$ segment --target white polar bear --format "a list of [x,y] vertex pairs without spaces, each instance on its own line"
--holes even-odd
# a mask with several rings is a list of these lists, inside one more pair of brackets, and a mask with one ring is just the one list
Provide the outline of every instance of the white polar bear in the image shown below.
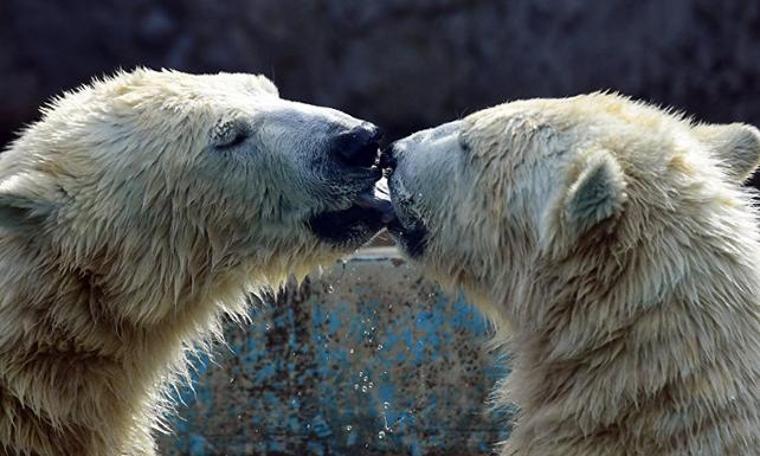
[[514,353],[513,371],[502,392],[500,401],[514,400],[521,409],[516,428],[502,452],[507,455],[568,456],[652,455],[760,455],[760,237],[750,193],[738,185],[754,170],[760,156],[760,132],[748,125],[697,125],[674,114],[615,95],[593,94],[573,98],[517,101],[481,111],[464,119],[415,134],[394,144],[385,164],[393,168],[389,186],[398,219],[390,226],[399,242],[413,259],[446,285],[459,286],[496,321]]
[[145,455],[155,452],[151,429],[160,424],[165,388],[185,374],[185,354],[218,333],[222,315],[245,318],[245,294],[267,284],[276,286],[289,273],[303,274],[320,263],[329,262],[365,243],[381,226],[388,204],[372,197],[380,171],[373,166],[378,148],[378,128],[340,112],[280,99],[275,86],[264,77],[244,74],[197,75],[140,69],[95,82],[54,101],[0,157],[0,360],[0,454],[69,455]]

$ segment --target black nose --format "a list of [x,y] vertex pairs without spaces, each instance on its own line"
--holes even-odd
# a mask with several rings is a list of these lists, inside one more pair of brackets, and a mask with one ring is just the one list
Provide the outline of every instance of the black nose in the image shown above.
[[334,141],[334,149],[340,161],[347,166],[358,167],[369,167],[374,164],[378,154],[379,146],[379,141],[382,136],[382,131],[376,126],[367,122],[365,122],[360,125],[342,133],[337,136]]
[[398,145],[396,141],[388,146],[381,152],[378,165],[381,169],[385,169],[392,170],[396,167],[397,163]]

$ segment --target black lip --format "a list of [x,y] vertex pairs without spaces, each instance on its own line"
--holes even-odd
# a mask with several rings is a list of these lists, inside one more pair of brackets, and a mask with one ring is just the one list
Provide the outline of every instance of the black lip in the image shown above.
[[393,209],[390,201],[378,199],[370,191],[360,195],[352,206],[343,210],[322,212],[311,217],[307,223],[311,231],[322,240],[332,245],[349,248],[355,248],[361,246],[390,222],[392,218]]
[[390,144],[389,146],[379,151],[377,162],[377,166],[383,170],[389,176],[393,171],[397,164],[396,160],[393,153],[394,144]]
[[396,217],[387,227],[391,235],[407,254],[411,258],[419,258],[425,253],[428,242],[429,232],[425,225],[420,222],[415,223],[414,227],[405,227]]
[[427,248],[429,236],[429,231],[424,222],[405,206],[410,202],[399,197],[398,192],[395,187],[395,179],[392,179],[393,167],[385,170],[388,174],[388,185],[391,197],[391,201],[393,206],[393,217],[391,221],[387,223],[387,229],[396,242],[405,252],[410,258],[419,258],[424,254]]

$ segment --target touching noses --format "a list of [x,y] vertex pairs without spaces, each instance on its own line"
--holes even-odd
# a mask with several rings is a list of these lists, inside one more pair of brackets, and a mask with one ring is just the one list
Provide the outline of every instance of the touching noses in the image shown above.
[[334,148],[340,161],[347,166],[356,167],[368,167],[372,166],[377,158],[379,149],[379,142],[382,136],[382,131],[376,126],[368,122],[364,122],[358,126],[339,134],[335,139]]
[[401,148],[400,141],[397,141],[387,146],[381,153],[378,165],[382,169],[386,169],[392,171],[397,165],[398,161],[398,157],[401,152]]

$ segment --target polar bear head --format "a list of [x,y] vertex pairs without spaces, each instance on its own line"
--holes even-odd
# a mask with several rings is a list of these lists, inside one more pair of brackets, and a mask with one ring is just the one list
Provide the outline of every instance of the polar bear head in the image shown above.
[[616,260],[601,247],[614,242],[633,243],[671,223],[696,223],[712,210],[720,211],[721,205],[737,204],[738,185],[754,170],[760,156],[760,136],[756,128],[742,124],[720,125],[698,125],[665,111],[612,94],[593,94],[564,99],[538,99],[512,102],[474,113],[466,118],[416,133],[392,144],[387,161],[392,170],[388,183],[397,217],[390,229],[405,251],[442,282],[466,288],[473,295],[497,302],[519,300],[535,269],[581,257],[587,252],[612,262]]
[[[290,272],[300,273],[359,247],[380,229],[386,203],[373,198],[374,185],[381,173],[373,164],[377,156],[379,135],[377,127],[336,110],[281,99],[275,86],[263,76],[240,74],[191,75],[178,72],[139,69],[94,82],[57,99],[44,109],[42,119],[27,128],[0,158],[0,221],[4,242],[21,241],[13,245],[33,244],[61,266],[96,281],[106,294],[170,293],[173,301],[210,283],[227,284],[240,280],[271,284]],[[139,311],[145,316],[157,316],[164,311],[154,308]]]

